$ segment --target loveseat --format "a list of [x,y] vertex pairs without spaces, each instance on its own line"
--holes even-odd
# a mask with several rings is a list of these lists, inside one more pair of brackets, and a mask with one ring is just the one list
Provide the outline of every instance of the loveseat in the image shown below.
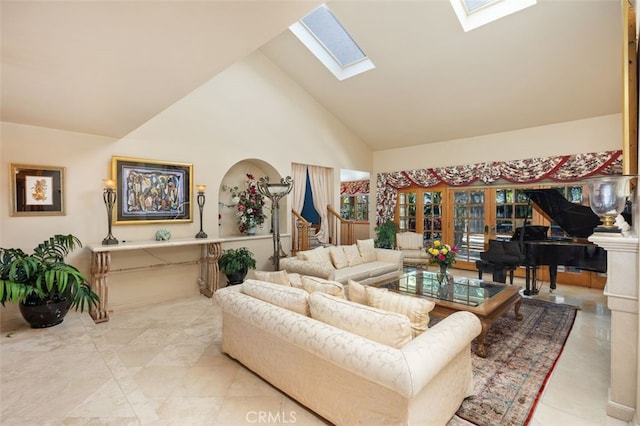
[[[467,312],[456,312],[414,337],[408,316],[358,303],[323,291],[308,292],[300,288],[254,280],[246,280],[243,284],[219,289],[213,298],[222,309],[222,351],[227,354],[300,403],[337,425],[445,425],[455,413],[465,397],[471,394],[473,387],[470,343],[482,330],[477,316]],[[403,296],[411,305],[420,298]],[[332,286],[339,290],[340,284]]]
[[321,246],[311,250],[301,251],[294,257],[280,258],[280,269],[292,273],[310,276],[314,276],[347,284],[349,279],[368,285],[372,285],[390,281],[398,278],[402,271],[403,263],[403,254],[396,250],[375,248],[373,239],[358,240],[356,244],[325,247]]

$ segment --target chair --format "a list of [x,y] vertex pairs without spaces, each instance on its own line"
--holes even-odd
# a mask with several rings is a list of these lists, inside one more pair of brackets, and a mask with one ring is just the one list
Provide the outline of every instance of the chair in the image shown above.
[[396,233],[396,248],[402,252],[404,256],[404,265],[429,265],[429,259],[424,242],[423,235],[415,232],[402,232],[400,233]]

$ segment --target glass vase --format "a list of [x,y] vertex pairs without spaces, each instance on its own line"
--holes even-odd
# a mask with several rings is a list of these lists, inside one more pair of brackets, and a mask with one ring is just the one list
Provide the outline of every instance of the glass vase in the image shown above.
[[438,283],[437,297],[441,299],[452,300],[453,296],[453,278],[448,271],[447,265],[440,265],[439,272],[435,275]]

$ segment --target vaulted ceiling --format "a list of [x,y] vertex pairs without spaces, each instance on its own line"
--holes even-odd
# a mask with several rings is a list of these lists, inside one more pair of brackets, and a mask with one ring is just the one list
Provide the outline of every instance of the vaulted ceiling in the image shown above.
[[1,1],[1,119],[5,121],[115,137],[124,136],[238,60],[258,49],[375,150],[379,150],[487,134],[622,112],[622,21],[620,0],[539,0],[537,5],[465,34],[447,0],[399,1],[330,1],[328,5],[376,65],[376,69],[343,81],[336,80],[286,28],[322,2],[314,1],[215,1],[43,2]]

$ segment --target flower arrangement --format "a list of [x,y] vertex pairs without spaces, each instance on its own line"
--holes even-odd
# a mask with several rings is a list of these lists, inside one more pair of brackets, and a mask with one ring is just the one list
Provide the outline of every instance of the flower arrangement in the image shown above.
[[445,269],[449,267],[456,262],[456,258],[458,251],[454,245],[453,247],[447,244],[442,244],[440,240],[435,240],[432,246],[427,249],[427,253],[431,256],[430,263],[439,265],[441,270]]
[[266,216],[263,211],[263,207],[265,203],[263,195],[258,192],[257,181],[252,174],[247,173],[246,188],[241,190],[239,187],[227,188],[231,193],[232,201],[231,207],[235,207],[238,219],[239,231],[246,234],[250,228],[254,228],[263,224],[265,220]]

